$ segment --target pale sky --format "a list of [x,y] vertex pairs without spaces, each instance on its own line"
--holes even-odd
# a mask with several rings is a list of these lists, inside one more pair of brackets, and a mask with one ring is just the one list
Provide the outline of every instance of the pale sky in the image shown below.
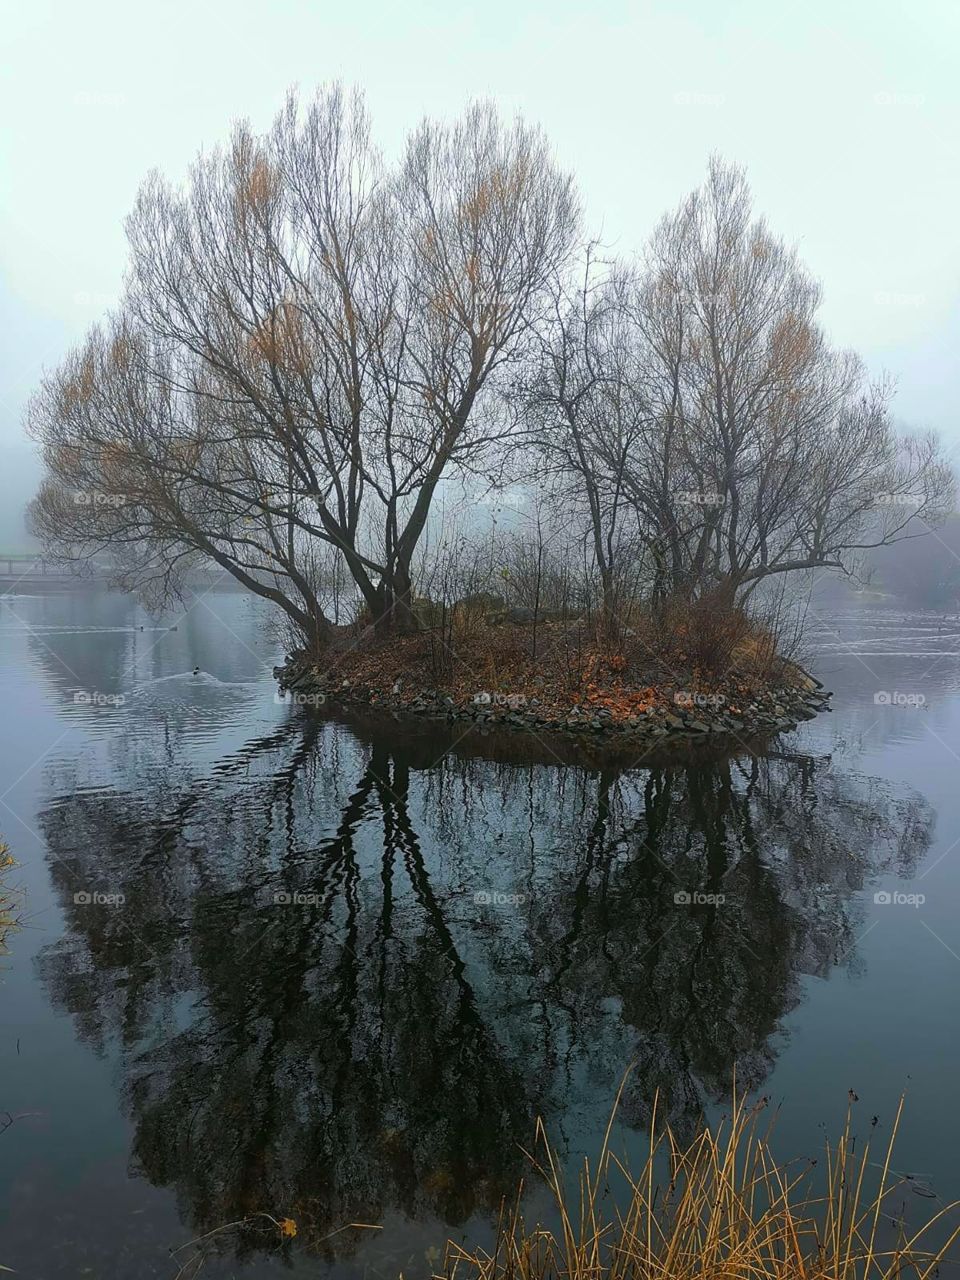
[[122,224],[142,179],[153,166],[179,178],[198,150],[225,139],[238,115],[266,127],[291,84],[306,93],[330,78],[365,87],[380,144],[392,152],[421,115],[453,115],[471,98],[484,97],[545,127],[561,163],[578,175],[590,226],[622,254],[639,250],[658,216],[702,180],[712,150],[747,167],[759,212],[793,244],[825,287],[823,321],[835,343],[858,349],[873,372],[887,371],[898,379],[897,418],[910,427],[934,427],[960,447],[958,347],[960,343],[960,6],[953,0],[745,0],[634,1],[492,0],[483,5],[446,0],[336,0],[162,0],[149,6],[111,0],[0,0],[0,449],[12,464],[0,470],[0,504],[18,482],[22,407],[43,366],[50,366],[118,296],[126,255]]

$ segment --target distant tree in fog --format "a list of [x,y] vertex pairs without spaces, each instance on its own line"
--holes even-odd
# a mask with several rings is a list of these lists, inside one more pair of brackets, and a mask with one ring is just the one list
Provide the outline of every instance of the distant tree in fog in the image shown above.
[[895,595],[906,602],[917,607],[955,611],[960,609],[960,518],[953,516],[930,538],[903,540],[871,557],[869,574],[871,586]]
[[522,396],[524,416],[534,435],[537,473],[557,479],[557,494],[565,509],[579,514],[599,582],[601,615],[609,635],[616,631],[625,575],[635,566],[640,549],[627,479],[632,457],[638,455],[647,421],[646,407],[636,388],[639,355],[624,292],[629,286],[629,276],[618,268],[606,273],[597,268],[594,245],[587,249],[580,277],[567,275],[554,283],[554,305],[535,358],[529,366]]
[[[831,347],[816,320],[821,291],[791,251],[752,216],[751,194],[742,171],[714,159],[705,184],[658,224],[639,268],[613,267],[605,277],[590,263],[586,288],[563,299],[554,316],[546,354],[533,381],[543,453],[581,476],[594,531],[624,526],[624,503],[630,506],[654,596],[747,592],[763,579],[793,570],[850,569],[864,551],[923,531],[952,509],[953,477],[935,436],[898,437],[889,418],[890,386],[869,384],[857,356]],[[598,548],[599,574],[614,571]]]

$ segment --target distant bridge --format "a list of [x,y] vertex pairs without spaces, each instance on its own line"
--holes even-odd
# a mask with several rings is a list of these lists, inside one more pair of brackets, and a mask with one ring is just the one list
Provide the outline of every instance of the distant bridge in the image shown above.
[[0,595],[16,590],[26,591],[39,588],[58,589],[82,588],[87,585],[107,582],[109,575],[107,567],[94,561],[90,561],[81,566],[71,561],[63,561],[33,553],[9,553],[0,551]]
[[[91,559],[81,563],[44,556],[38,553],[0,551],[0,595],[13,592],[26,593],[45,590],[72,590],[88,588],[107,587],[111,578],[111,566],[105,562]],[[239,584],[218,566],[212,565],[208,568],[198,567],[187,576],[186,583],[197,589],[225,591],[243,590]]]

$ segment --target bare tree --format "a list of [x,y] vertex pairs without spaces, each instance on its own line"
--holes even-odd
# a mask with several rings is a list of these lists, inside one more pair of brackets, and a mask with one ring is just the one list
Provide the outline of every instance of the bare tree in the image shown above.
[[831,348],[816,320],[821,291],[791,251],[754,218],[744,174],[714,160],[706,182],[658,225],[639,268],[599,264],[594,245],[572,258],[578,213],[570,179],[557,171],[542,136],[520,123],[504,126],[489,107],[475,106],[451,126],[423,122],[395,166],[386,166],[373,144],[362,99],[333,87],[302,108],[292,96],[266,136],[239,125],[229,147],[200,158],[183,191],[151,176],[128,223],[132,262],[123,303],[44,383],[31,404],[30,427],[43,446],[48,474],[35,505],[34,526],[58,554],[111,553],[122,584],[168,597],[192,565],[213,563],[282,610],[307,645],[328,640],[331,559],[344,566],[378,629],[418,625],[413,600],[418,553],[443,484],[505,475],[505,460],[527,459],[520,479],[555,498],[573,542],[585,543],[607,634],[614,637],[624,597],[640,579],[653,597],[747,594],[769,577],[800,569],[852,569],[864,550],[923,532],[953,504],[953,477],[933,436],[899,437],[890,422],[890,385],[870,385],[856,356]]
[[632,304],[632,316],[643,338],[644,366],[640,384],[651,429],[643,434],[643,448],[632,450],[623,479],[647,525],[671,592],[687,593],[720,588],[733,595],[768,577],[797,569],[848,568],[859,550],[925,531],[926,522],[940,519],[953,501],[953,479],[934,437],[898,438],[889,415],[890,385],[870,386],[857,356],[831,348],[816,320],[821,291],[790,250],[752,216],[750,192],[742,171],[713,160],[707,182],[657,227]]
[[658,225],[638,272],[615,266],[599,278],[590,259],[578,290],[555,288],[555,310],[529,395],[544,463],[568,477],[585,507],[608,618],[616,614],[615,573],[624,555],[625,511],[653,597],[710,595],[734,601],[773,575],[804,569],[852,569],[863,550],[924,532],[950,510],[954,479],[933,436],[899,437],[890,422],[890,384],[869,385],[857,356],[831,348],[815,319],[821,292],[790,250],[752,217],[750,193],[742,172],[714,160],[705,184]]
[[526,353],[576,229],[577,210],[570,179],[556,170],[541,134],[519,122],[504,127],[491,107],[474,106],[453,126],[424,122],[410,139],[400,164],[388,169],[372,144],[363,99],[334,87],[301,110],[293,96],[266,137],[239,124],[229,147],[199,159],[183,192],[151,176],[128,223],[131,257],[129,285],[121,310],[45,381],[32,406],[31,427],[43,445],[49,478],[38,500],[34,524],[49,542],[87,554],[107,547],[118,554],[125,584],[174,591],[183,569],[199,557],[216,562],[248,588],[275,601],[313,644],[322,642],[329,629],[315,567],[317,542],[337,548],[378,626],[413,625],[411,565],[441,479],[481,467],[507,426],[492,389]]
[[580,279],[561,278],[555,283],[550,324],[543,330],[537,355],[524,390],[525,410],[539,456],[538,471],[556,481],[559,500],[568,513],[579,513],[599,584],[603,627],[610,639],[616,635],[619,615],[619,588],[624,572],[635,569],[640,550],[624,480],[648,411],[636,385],[640,358],[625,296],[631,285],[630,275],[617,267],[604,271],[591,244],[585,252]]

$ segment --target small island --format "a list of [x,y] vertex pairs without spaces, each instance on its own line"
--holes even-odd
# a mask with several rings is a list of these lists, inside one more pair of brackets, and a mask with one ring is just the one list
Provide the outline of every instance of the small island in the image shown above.
[[541,617],[536,610],[508,609],[495,597],[471,597],[446,609],[429,601],[416,602],[424,629],[381,641],[372,629],[345,628],[321,655],[295,651],[274,673],[291,703],[328,712],[358,707],[397,717],[417,717],[467,722],[485,731],[498,727],[612,744],[645,752],[677,743],[727,745],[794,728],[828,706],[830,693],[798,664],[778,653],[774,637],[737,610],[690,606],[680,614],[676,608],[605,637],[582,618]]

